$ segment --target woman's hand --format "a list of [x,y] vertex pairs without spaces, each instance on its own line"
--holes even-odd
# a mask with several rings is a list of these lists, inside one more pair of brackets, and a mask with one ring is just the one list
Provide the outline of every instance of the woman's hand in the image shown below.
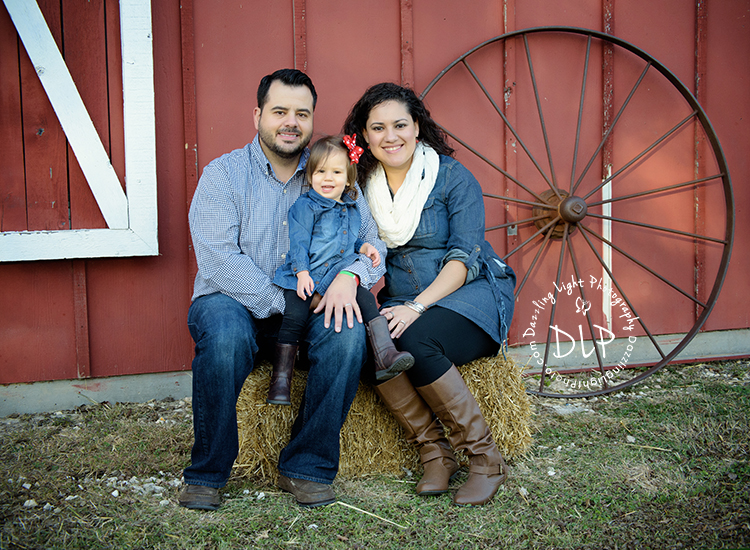
[[381,310],[381,315],[383,315],[389,323],[389,329],[392,338],[397,338],[421,315],[407,306],[400,305],[398,306],[388,307]]

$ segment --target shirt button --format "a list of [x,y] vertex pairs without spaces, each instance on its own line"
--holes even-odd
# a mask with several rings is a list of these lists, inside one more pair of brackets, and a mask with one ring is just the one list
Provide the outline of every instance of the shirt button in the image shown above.
[[343,248],[340,252],[342,254],[345,252]]
[[284,260],[286,256],[286,254],[282,254],[281,257],[282,260]]
[[330,264],[326,262],[324,265],[326,267],[330,266],[328,265]]
[[345,230],[344,229],[343,234],[347,234],[347,231]]
[[283,191],[283,194],[286,194],[287,192],[287,191],[285,188]]
[[284,226],[288,225],[287,224],[287,221],[283,221],[282,224]]

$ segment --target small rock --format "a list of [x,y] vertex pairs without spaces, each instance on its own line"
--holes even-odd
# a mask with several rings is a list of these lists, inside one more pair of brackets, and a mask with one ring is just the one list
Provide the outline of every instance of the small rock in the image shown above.
[[76,499],[79,497],[76,495],[70,495],[65,498],[66,501],[71,501]]
[[626,438],[627,442],[630,443],[635,443],[636,439],[636,438],[630,435],[627,435]]
[[307,529],[312,530],[318,530],[319,528],[317,524],[310,524],[307,528]]
[[49,511],[54,509],[54,506],[49,503],[46,503],[43,508],[44,511]]
[[23,506],[27,508],[32,508],[37,506],[37,502],[36,501],[32,499],[29,499],[25,501]]
[[547,472],[548,474],[548,476],[552,476],[556,475],[556,472],[554,468],[550,467]]
[[112,491],[111,495],[116,498],[119,497],[120,492],[116,489],[113,491]]
[[31,489],[32,485],[28,483],[24,483],[22,486],[24,489],[29,490]]
[[519,492],[523,497],[527,497],[529,493],[527,489],[523,487],[521,487],[519,488]]
[[159,505],[163,507],[166,506],[170,505],[170,500],[166,499],[159,501]]

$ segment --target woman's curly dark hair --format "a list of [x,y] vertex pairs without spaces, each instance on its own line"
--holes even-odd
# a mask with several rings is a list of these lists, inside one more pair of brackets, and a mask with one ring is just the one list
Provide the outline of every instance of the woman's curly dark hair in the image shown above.
[[357,144],[363,148],[364,152],[359,160],[358,168],[359,184],[361,188],[365,187],[368,178],[379,162],[372,154],[362,134],[366,126],[367,120],[372,109],[387,101],[397,101],[403,104],[412,118],[419,125],[419,139],[430,146],[439,154],[453,156],[454,152],[453,148],[448,145],[446,134],[431,117],[429,111],[424,104],[411,89],[392,83],[387,82],[371,86],[355,104],[352,108],[343,126],[343,133],[350,135],[356,133]]

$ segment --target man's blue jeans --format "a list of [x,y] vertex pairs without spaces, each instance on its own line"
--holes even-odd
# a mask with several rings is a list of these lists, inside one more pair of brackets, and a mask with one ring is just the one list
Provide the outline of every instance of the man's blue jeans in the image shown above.
[[[257,320],[237,301],[221,293],[198,297],[191,306],[188,315],[188,325],[196,347],[192,365],[193,383],[193,417],[195,441],[192,451],[192,463],[184,472],[185,483],[219,488],[225,485],[238,452],[236,402],[246,378],[252,370],[259,348],[273,342],[279,326],[278,320]],[[323,314],[311,315],[305,340],[309,343],[308,355],[310,366],[304,397],[287,446],[282,450],[279,460],[279,471],[286,476],[330,484],[338,471],[339,457],[339,434],[357,390],[361,369],[366,357],[366,338],[364,326],[356,322],[351,330],[344,321],[341,333],[334,332],[333,321],[327,330],[323,324]]]

